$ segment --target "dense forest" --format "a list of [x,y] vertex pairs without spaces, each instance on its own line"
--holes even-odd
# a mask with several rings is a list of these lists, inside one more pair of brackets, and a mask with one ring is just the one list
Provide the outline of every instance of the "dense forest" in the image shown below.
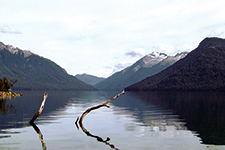
[[18,48],[15,48],[9,45],[5,45],[0,42],[0,77],[7,76],[10,80],[12,77],[15,81],[15,77],[18,81],[12,89],[15,90],[96,90],[98,89],[79,80],[75,77],[69,74],[62,68],[51,60],[47,59],[32,53],[30,51],[22,50]]

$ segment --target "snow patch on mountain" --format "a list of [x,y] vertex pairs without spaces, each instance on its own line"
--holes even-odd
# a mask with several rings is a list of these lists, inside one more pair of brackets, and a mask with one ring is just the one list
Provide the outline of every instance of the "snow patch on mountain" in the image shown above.
[[[133,68],[132,66],[134,72],[136,72],[141,68],[148,68],[153,66],[159,63],[162,65],[166,64],[167,63],[172,64],[181,59],[185,57],[188,53],[189,52],[184,52],[178,53],[174,56],[168,56],[167,54],[163,53],[155,52],[153,52],[145,56],[139,60],[133,65],[132,64]],[[128,70],[128,68],[124,71],[125,73],[127,69]],[[130,66],[129,68],[131,68]]]
[[178,53],[174,56],[168,56],[167,58],[160,62],[160,65],[163,65],[167,63],[170,63],[171,65],[181,59],[185,57],[188,53],[189,52],[180,52],[182,53]]
[[5,49],[9,51],[10,53],[15,54],[24,54],[25,59],[26,58],[33,54],[33,53],[27,50],[22,50],[17,47],[13,47],[12,45],[5,45],[4,43],[0,42],[0,50],[4,50]]
[[167,59],[167,55],[165,53],[153,52],[149,54],[144,57],[143,56],[142,62],[143,60],[143,66],[141,67],[147,67],[145,68],[150,67],[151,67],[156,64],[165,59],[166,57]]
[[20,49],[16,47],[16,48],[11,45],[6,45],[6,47],[9,51],[10,52],[13,54],[18,54],[19,51],[21,51],[24,55],[25,58],[30,57],[28,56],[32,55],[32,52],[31,52],[27,50],[20,50]]
[[153,52],[145,56],[141,59],[135,63],[135,67],[133,69],[134,72],[138,71],[139,69],[143,67],[146,68],[151,67],[157,64],[163,60],[168,57],[165,53]]

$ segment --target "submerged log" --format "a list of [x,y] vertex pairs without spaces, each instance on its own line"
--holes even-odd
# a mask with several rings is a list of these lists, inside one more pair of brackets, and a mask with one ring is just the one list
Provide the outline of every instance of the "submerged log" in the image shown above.
[[98,109],[105,106],[105,107],[109,108],[110,106],[107,105],[109,102],[115,99],[121,95],[126,93],[124,91],[120,93],[109,100],[104,103],[90,108],[85,111],[80,118],[79,120],[79,116],[77,119],[75,123],[77,126],[78,119],[79,121],[80,126],[84,118],[87,114],[93,110]]
[[45,91],[44,94],[42,102],[39,110],[33,117],[29,122],[29,123],[33,123],[40,115],[44,108],[44,106],[46,99],[48,95]]
[[[110,146],[113,149],[118,150],[118,148],[117,148],[112,144],[109,143],[110,139],[108,136],[106,140],[104,140],[100,137],[92,134],[84,127],[83,123],[82,123],[85,116],[93,110],[98,109],[105,106],[105,107],[109,108],[110,106],[107,105],[109,102],[115,99],[121,95],[126,93],[124,91],[122,92],[110,99],[104,103],[90,108],[85,111],[80,118],[78,117],[75,122],[75,124],[78,130],[80,128],[78,127],[80,126],[82,130],[86,135],[97,139],[97,141],[105,143],[105,144]],[[79,122],[79,126],[78,126],[78,122]]]

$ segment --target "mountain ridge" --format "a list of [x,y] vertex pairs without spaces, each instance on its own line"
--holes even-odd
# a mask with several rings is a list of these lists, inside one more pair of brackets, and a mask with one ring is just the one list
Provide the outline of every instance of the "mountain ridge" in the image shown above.
[[93,85],[94,85],[104,80],[106,78],[100,77],[96,77],[98,76],[91,75],[84,73],[82,74],[76,74],[75,77],[80,80],[88,84]]
[[168,56],[167,54],[163,53],[155,52],[153,52],[143,57],[137,61],[132,65],[120,71],[115,73],[101,82],[100,82],[95,85],[94,86],[101,90],[122,90],[127,86],[140,81],[147,77],[155,74],[161,71],[169,66],[178,60],[186,56],[188,52],[182,52],[178,54],[175,56]]
[[183,91],[190,90],[219,90],[225,91],[225,40],[220,38],[213,37],[211,38],[206,38],[200,42],[197,48],[192,51],[184,58],[178,61],[171,66],[159,73],[153,76],[147,78],[139,82],[129,86],[124,89],[127,91],[138,91],[161,90],[185,90]]
[[75,77],[67,73],[65,69],[62,68],[58,65],[52,61],[48,59],[38,55],[26,50],[22,50],[16,47],[16,48],[10,45],[6,45],[1,42],[0,43],[0,76],[4,77],[5,74],[8,79],[13,79],[17,78],[18,82],[11,89],[18,90],[97,90],[96,88],[83,82],[79,80]]

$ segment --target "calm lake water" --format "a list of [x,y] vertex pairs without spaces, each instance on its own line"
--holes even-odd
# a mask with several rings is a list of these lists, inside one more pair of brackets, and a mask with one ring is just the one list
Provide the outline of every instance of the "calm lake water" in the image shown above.
[[210,150],[225,149],[225,93],[207,92],[127,92],[109,103],[110,108],[104,107],[91,111],[83,120],[83,129],[78,123],[78,128],[75,124],[76,118],[89,108],[101,104],[121,92],[85,91],[52,91],[48,92],[48,97],[45,104],[45,108],[39,118],[35,121],[35,125],[31,126],[28,122],[39,109],[43,96],[43,91],[15,91],[21,93],[25,96],[4,100],[0,100],[0,149],[19,149],[26,150],[35,149],[39,150],[43,149],[56,150],[62,149],[85,150],[108,150],[110,149],[131,150]]

